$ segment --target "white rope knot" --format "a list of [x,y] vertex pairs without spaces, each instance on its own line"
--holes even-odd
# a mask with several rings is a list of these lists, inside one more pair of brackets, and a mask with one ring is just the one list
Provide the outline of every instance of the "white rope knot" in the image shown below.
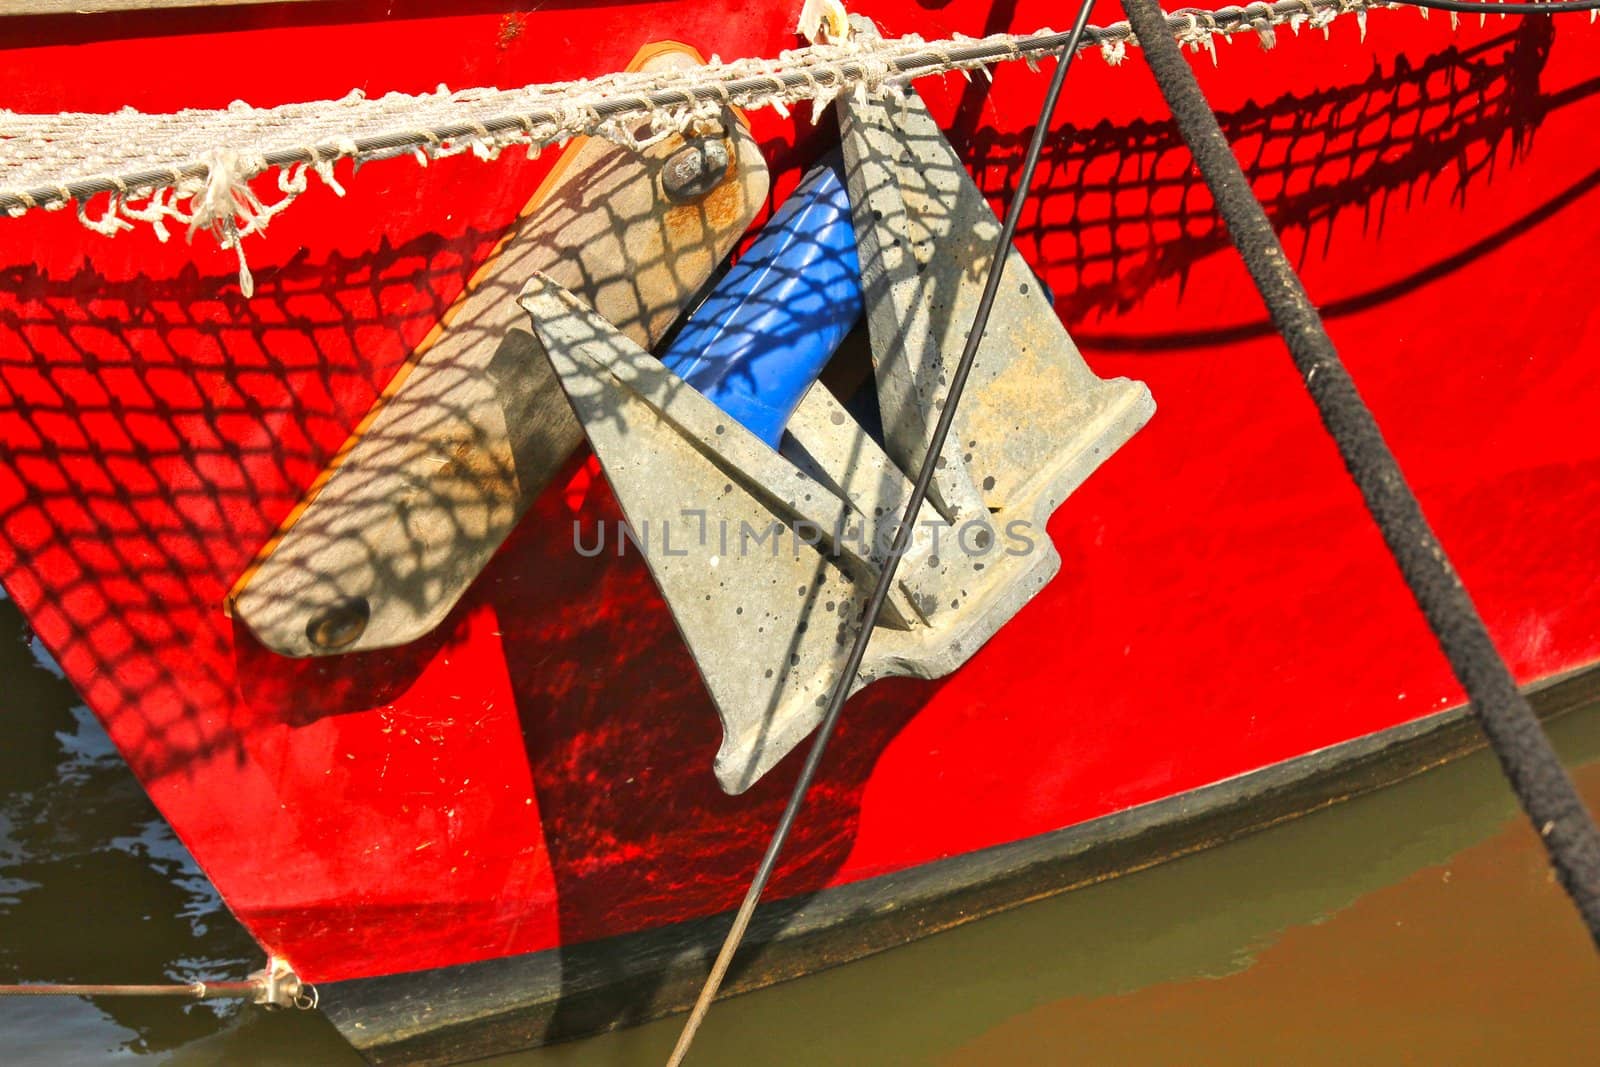
[[[269,206],[263,202],[250,185],[250,180],[268,168],[264,160],[242,156],[232,148],[219,147],[202,154],[208,170],[203,179],[179,184],[173,196],[165,200],[154,193],[142,214],[164,214],[188,222],[186,239],[192,241],[195,232],[209,230],[221,248],[235,252],[241,291],[248,298],[254,294],[254,282],[241,241],[244,237],[263,232],[275,215],[286,208],[305,188],[305,165],[280,174],[278,183],[284,197]],[[125,193],[113,197],[114,210],[138,219],[140,214],[129,210]],[[176,201],[187,197],[186,209],[176,208]],[[158,237],[165,240],[165,226],[158,226]],[[323,174],[325,182],[332,175]]]
[[1218,63],[1215,41],[1218,31],[1218,23],[1212,12],[1184,9],[1173,16],[1184,18],[1186,25],[1175,32],[1180,44],[1189,45],[1191,51],[1198,53],[1202,48],[1208,51],[1214,66]]
[[220,238],[236,217],[244,223],[244,231],[254,232],[259,217],[265,207],[248,184],[265,166],[243,161],[235,151],[229,148],[214,148],[201,155],[208,169],[203,183],[189,195],[189,239],[200,229],[208,229]]
[[853,91],[857,99],[863,100],[882,94],[884,82],[896,73],[888,62],[881,57],[867,52],[862,52],[857,59],[860,74]]

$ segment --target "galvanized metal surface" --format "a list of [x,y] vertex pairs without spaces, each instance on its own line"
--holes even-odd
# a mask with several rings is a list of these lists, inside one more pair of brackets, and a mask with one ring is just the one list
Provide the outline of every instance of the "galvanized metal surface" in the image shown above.
[[[948,528],[924,565],[902,567],[900,582],[928,625],[906,634],[877,634],[862,671],[863,681],[896,673],[936,678],[963,663],[1056,573],[1061,564],[1044,526],[1065,497],[1152,417],[1155,403],[1144,384],[1124,378],[1101,380],[1088,368],[1021,255],[1010,250],[1002,283],[934,484]],[[837,103],[861,260],[873,359],[888,451],[906,472],[921,464],[988,272],[999,225],[962,163],[913,89],[890,84],[878,95],[855,94]]]
[[[531,280],[521,300],[608,478],[719,711],[725,733],[714,769],[725,790],[746,789],[816,726],[839,672],[910,487],[908,473],[922,460],[999,226],[953,150],[913,92],[892,87],[877,99],[856,98],[839,104],[852,206],[861,255],[884,440],[880,446],[821,385],[813,387],[790,424],[780,454],[763,443],[546,277]],[[1045,521],[1066,495],[1152,416],[1154,403],[1142,383],[1099,379],[1085,365],[1022,259],[1014,253],[938,481],[938,497],[923,513],[855,686],[889,675],[937,677],[962,664],[1057,572],[1059,559],[1045,532]]]
[[[637,152],[597,138],[569,148],[518,226],[421,348],[408,374],[403,371],[351,440],[314,496],[235,590],[232,608],[264,645],[282,655],[305,656],[369,650],[411,642],[439,624],[582,437],[548,365],[521,320],[514,296],[531,273],[543,271],[590,304],[633,341],[647,347],[659,339],[749,225],[767,192],[767,168],[748,132],[728,115],[724,147],[703,151],[674,138]],[[725,162],[719,181],[687,197],[678,182],[664,180],[685,151]],[[656,50],[646,69],[697,62],[684,50]]]
[[854,552],[835,557],[803,543],[803,530],[830,531],[858,519],[847,503],[801,472],[572,297],[545,279],[535,277],[521,299],[601,463],[652,572],[722,716],[725,736],[715,762],[719,780],[732,792],[742,791],[760,772],[751,773],[754,753],[787,751],[811,725],[796,709],[820,707],[853,639],[866,594],[853,575],[870,574],[870,564]]

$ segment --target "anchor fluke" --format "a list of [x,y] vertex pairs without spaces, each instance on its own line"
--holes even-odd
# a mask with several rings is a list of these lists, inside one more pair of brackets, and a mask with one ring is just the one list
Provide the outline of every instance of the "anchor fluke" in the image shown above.
[[604,471],[722,718],[725,734],[716,762],[717,777],[730,792],[741,792],[814,726],[855,633],[864,595],[852,574],[870,565],[861,555],[834,555],[819,548],[822,537],[853,519],[849,506],[788,462],[558,285],[536,274],[519,298]]

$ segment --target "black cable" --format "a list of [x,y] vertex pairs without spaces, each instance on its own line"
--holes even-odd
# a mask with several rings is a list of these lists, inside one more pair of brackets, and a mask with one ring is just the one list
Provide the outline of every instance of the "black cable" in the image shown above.
[[1056,70],[1042,102],[1039,118],[1021,168],[1014,194],[995,247],[985,286],[959,361],[951,377],[945,401],[888,554],[864,610],[860,628],[819,725],[802,770],[748,890],[668,1062],[668,1067],[680,1066],[724,978],[791,831],[853,683],[933,477],[992,310],[1025,201],[1066,76],[1088,21],[1094,0],[1082,0],[1074,26],[1058,57]]
[[1555,871],[1600,948],[1600,833],[1490,637],[1470,597],[1425,518],[1373,416],[1350,377],[1239,164],[1155,0],[1121,0],[1150,67],[1235,244],[1321,415],[1433,634],[1467,696],[1516,795],[1546,847]]

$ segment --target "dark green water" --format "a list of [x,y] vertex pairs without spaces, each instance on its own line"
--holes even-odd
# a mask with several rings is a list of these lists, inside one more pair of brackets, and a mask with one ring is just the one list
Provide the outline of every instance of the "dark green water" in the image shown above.
[[[702,1064],[1241,1064],[1590,1064],[1600,1060],[1600,959],[1544,866],[1538,843],[1520,818],[1490,758],[1480,755],[1240,842],[992,918],[821,975],[722,1003],[703,1030],[693,1061]],[[0,981],[134,982],[237,978],[261,965],[261,956],[161,820],[74,693],[29,639],[12,604],[0,599],[0,673],[5,740],[0,746]],[[0,1064],[356,1064],[360,1061],[317,1014],[150,1001],[0,1000]],[[671,1020],[591,1041],[503,1058],[505,1067],[589,1067],[663,1063],[679,1024]],[[1592,805],[1600,806],[1600,709],[1563,718],[1553,730]]]

